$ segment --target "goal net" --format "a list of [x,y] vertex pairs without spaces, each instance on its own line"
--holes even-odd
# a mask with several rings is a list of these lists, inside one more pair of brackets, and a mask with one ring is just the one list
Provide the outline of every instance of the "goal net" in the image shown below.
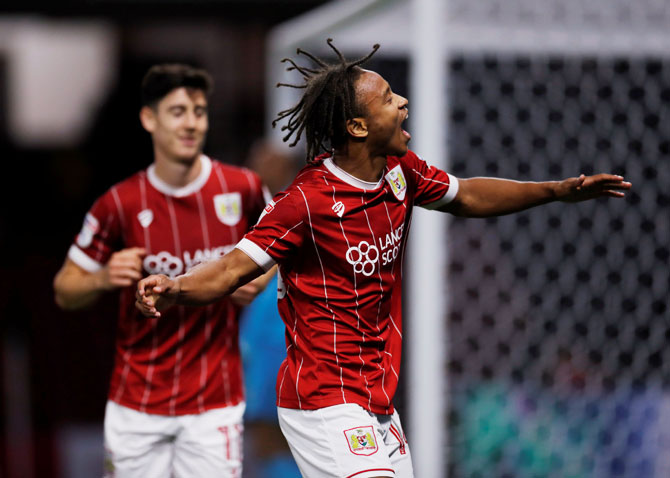
[[[443,276],[425,280],[443,280],[447,302],[444,375],[445,411],[444,471],[429,470],[430,474],[455,478],[658,478],[670,476],[670,282],[670,28],[670,6],[666,0],[449,0],[446,4],[443,36],[447,121],[443,139],[447,146],[450,172],[458,177],[493,176],[535,181],[603,172],[622,174],[634,187],[625,200],[600,200],[577,204],[554,203],[514,215],[491,219],[451,219],[444,234],[449,253]],[[359,17],[317,28],[313,18],[302,46],[321,44],[326,35],[354,44],[344,54],[360,54],[378,40],[383,46],[368,67],[380,72],[400,94],[410,93],[411,52],[402,50],[402,42],[409,42],[407,2],[389,2],[398,13],[380,12],[381,22]],[[440,434],[416,429],[409,437],[413,452]],[[431,398],[418,390],[405,390],[404,401],[431,405]],[[384,57],[384,45],[390,45],[390,56]]]

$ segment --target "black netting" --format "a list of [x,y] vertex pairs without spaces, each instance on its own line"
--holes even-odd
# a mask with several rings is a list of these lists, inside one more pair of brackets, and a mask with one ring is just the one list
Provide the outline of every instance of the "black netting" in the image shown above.
[[451,172],[457,176],[495,176],[528,180],[543,180],[603,172],[622,173],[635,187],[625,200],[600,200],[577,204],[557,203],[498,219],[453,219],[449,234],[449,296],[450,476],[472,478],[577,477],[670,477],[670,315],[668,311],[670,231],[670,120],[667,107],[670,100],[670,60],[566,57],[466,56],[453,58],[449,87]]

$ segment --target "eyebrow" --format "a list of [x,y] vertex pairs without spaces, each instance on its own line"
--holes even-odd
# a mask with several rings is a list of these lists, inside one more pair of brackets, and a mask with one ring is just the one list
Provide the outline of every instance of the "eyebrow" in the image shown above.
[[[170,111],[175,110],[184,110],[188,109],[187,105],[181,104],[176,104],[168,107],[169,112]],[[205,104],[197,104],[192,107],[196,110],[201,109],[207,110],[208,106]]]

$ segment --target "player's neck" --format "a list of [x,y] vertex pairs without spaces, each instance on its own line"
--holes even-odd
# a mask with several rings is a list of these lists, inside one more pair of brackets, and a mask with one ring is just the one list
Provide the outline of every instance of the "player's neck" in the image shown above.
[[189,184],[197,178],[200,173],[202,166],[199,155],[191,160],[179,160],[166,158],[156,153],[154,162],[156,176],[169,185],[177,188],[185,186]]
[[386,164],[386,156],[376,156],[370,155],[368,151],[362,148],[349,145],[343,148],[335,150],[333,156],[333,162],[340,168],[356,178],[368,182],[375,182],[379,180],[383,174]]

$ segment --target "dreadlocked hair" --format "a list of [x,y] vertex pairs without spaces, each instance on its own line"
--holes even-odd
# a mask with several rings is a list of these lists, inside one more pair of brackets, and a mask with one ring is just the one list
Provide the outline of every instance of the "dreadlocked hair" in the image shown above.
[[294,107],[279,112],[276,119],[271,123],[274,128],[280,120],[288,118],[287,124],[281,127],[281,131],[289,131],[282,140],[287,141],[294,136],[289,146],[296,146],[304,131],[307,146],[307,162],[312,163],[318,154],[345,143],[347,135],[346,121],[364,113],[357,104],[354,85],[363,71],[359,66],[371,58],[378,49],[380,44],[375,44],[369,54],[355,61],[347,61],[342,54],[333,44],[329,37],[327,43],[337,56],[339,61],[331,65],[298,47],[297,54],[306,56],[317,65],[313,68],[300,66],[290,58],[284,58],[281,62],[290,64],[286,71],[296,70],[303,76],[304,84],[296,85],[278,82],[277,86],[305,89],[301,99]]

